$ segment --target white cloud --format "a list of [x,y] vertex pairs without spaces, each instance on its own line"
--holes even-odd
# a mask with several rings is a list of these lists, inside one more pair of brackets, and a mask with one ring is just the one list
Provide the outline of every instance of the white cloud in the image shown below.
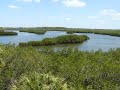
[[72,18],[68,17],[64,19],[67,21],[70,21],[71,19]]
[[15,5],[10,5],[7,7],[14,9],[21,8]]
[[42,0],[16,0],[19,2],[23,2],[30,3],[34,2],[38,3]]
[[65,6],[70,7],[83,7],[87,4],[86,3],[80,0],[63,0],[63,2],[62,2]]
[[113,19],[111,20],[120,20],[120,12],[117,11],[112,9],[105,9],[100,13],[105,16],[109,16]]

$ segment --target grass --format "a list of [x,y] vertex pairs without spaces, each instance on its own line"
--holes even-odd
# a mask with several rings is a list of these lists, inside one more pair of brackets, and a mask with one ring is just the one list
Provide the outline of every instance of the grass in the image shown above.
[[58,51],[54,52],[53,50],[47,49],[44,48],[39,51],[32,47],[17,47],[6,45],[6,46],[1,45],[0,48],[0,89],[3,90],[119,90],[120,86],[120,49],[112,50],[111,50],[107,52],[103,52],[100,50],[95,52],[91,51],[92,52],[84,51],[79,51],[78,49],[72,50],[72,48],[66,49],[61,50],[63,51]]
[[81,43],[89,39],[90,38],[84,35],[79,36],[77,35],[62,35],[64,36],[60,36],[53,38],[46,38],[41,41],[31,41],[26,43],[22,43],[22,42],[18,44],[21,46],[44,46],[51,45],[64,44],[70,44]]

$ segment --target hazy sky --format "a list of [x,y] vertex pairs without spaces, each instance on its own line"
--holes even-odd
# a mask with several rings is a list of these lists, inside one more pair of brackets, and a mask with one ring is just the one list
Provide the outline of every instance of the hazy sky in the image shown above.
[[25,26],[29,27],[30,26],[58,26],[71,27],[90,28],[120,28],[120,0],[0,0],[0,26]]

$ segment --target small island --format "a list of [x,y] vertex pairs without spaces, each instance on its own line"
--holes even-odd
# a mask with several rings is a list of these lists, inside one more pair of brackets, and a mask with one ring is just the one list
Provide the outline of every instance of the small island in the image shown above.
[[89,39],[89,37],[85,35],[79,35],[81,36],[77,35],[61,35],[63,36],[59,36],[54,38],[46,38],[41,41],[36,41],[24,42],[26,43],[22,42],[18,44],[21,46],[46,46],[51,45],[64,44],[70,44],[81,43]]

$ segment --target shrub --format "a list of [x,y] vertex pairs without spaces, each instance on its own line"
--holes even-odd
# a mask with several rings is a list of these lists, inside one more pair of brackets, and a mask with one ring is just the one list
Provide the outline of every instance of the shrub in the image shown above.
[[40,51],[33,47],[20,47],[12,46],[6,45],[8,46],[1,46],[1,50],[5,51],[1,53],[0,56],[2,58],[2,62],[4,62],[4,66],[2,63],[2,68],[0,68],[0,89],[3,90],[12,90],[10,89],[17,90],[26,90],[26,88],[31,90],[42,90],[38,88],[42,88],[44,90],[52,88],[51,90],[55,89],[56,90],[66,89],[71,90],[119,90],[120,86],[120,49],[113,50],[107,51],[109,52],[104,52],[100,50],[95,52],[93,51],[90,52],[86,51],[80,51],[77,49],[73,50],[72,48],[64,49],[60,51],[55,51],[48,49],[41,49]]
[[66,82],[65,83],[64,79],[57,77],[54,76],[49,73],[50,74],[44,74],[33,72],[34,73],[27,74],[20,77],[20,79],[13,83],[15,84],[12,84],[11,89],[12,90],[70,90],[71,88],[70,86],[68,89],[68,86]]
[[25,43],[19,43],[20,46],[45,46],[50,45],[63,44],[70,44],[81,43],[89,39],[90,38],[84,35],[80,36],[76,35],[65,35],[63,36],[59,36],[55,38],[46,38],[41,41],[32,41]]

